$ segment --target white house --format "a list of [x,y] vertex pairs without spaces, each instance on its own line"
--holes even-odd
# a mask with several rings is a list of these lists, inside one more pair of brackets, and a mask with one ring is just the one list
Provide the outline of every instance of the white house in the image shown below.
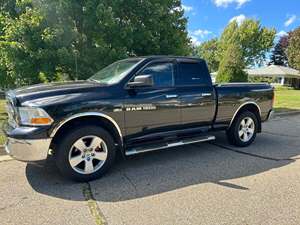
[[246,71],[250,77],[260,77],[273,78],[273,83],[276,85],[282,85],[291,86],[296,88],[300,88],[300,73],[299,71],[289,67],[280,66],[276,65],[270,65],[270,66],[246,70]]
[[[300,88],[300,73],[299,71],[289,67],[280,66],[276,65],[271,65],[264,67],[251,69],[247,69],[246,72],[248,73],[249,77],[273,78],[273,82],[272,84],[278,85],[282,85],[291,86],[296,88]],[[213,82],[215,81],[217,74],[217,72],[212,72],[211,75]]]

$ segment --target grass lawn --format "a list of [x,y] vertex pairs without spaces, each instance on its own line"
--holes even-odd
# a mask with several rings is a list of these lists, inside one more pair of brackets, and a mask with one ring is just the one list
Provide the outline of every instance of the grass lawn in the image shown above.
[[279,87],[275,88],[275,103],[274,107],[276,112],[282,112],[287,111],[300,110],[300,90],[295,90],[290,88],[284,87]]
[[[276,112],[280,112],[296,110],[300,110],[300,90],[294,90],[290,88],[282,87],[277,87],[275,90],[275,110]],[[0,100],[0,127],[1,129],[3,123],[6,118],[5,107],[5,100]],[[4,144],[5,142],[5,138],[1,130],[0,132],[0,145]]]

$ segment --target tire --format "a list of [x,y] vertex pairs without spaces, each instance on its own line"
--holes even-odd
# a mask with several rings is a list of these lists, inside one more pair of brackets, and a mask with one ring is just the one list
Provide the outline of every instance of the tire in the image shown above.
[[245,111],[237,115],[231,126],[227,132],[227,138],[230,144],[240,147],[244,147],[248,146],[255,140],[258,128],[258,119],[255,114],[249,111]]
[[62,175],[69,179],[81,182],[90,181],[99,178],[107,172],[113,165],[116,155],[116,150],[113,138],[107,131],[100,127],[89,125],[85,126],[81,126],[69,131],[63,138],[58,145],[55,152],[55,159],[57,167]]

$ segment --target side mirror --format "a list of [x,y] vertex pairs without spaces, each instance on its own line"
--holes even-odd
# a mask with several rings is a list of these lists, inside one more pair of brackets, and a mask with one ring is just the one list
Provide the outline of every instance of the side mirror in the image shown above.
[[127,86],[130,88],[141,87],[149,87],[153,86],[154,82],[153,84],[153,79],[152,75],[139,75],[134,78],[134,81],[130,82],[129,82]]

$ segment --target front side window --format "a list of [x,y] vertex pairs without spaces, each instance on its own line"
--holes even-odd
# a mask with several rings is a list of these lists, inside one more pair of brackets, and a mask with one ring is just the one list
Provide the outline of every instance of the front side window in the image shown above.
[[139,75],[152,75],[155,87],[172,86],[173,86],[174,82],[174,70],[173,63],[155,63],[148,66],[139,73]]

